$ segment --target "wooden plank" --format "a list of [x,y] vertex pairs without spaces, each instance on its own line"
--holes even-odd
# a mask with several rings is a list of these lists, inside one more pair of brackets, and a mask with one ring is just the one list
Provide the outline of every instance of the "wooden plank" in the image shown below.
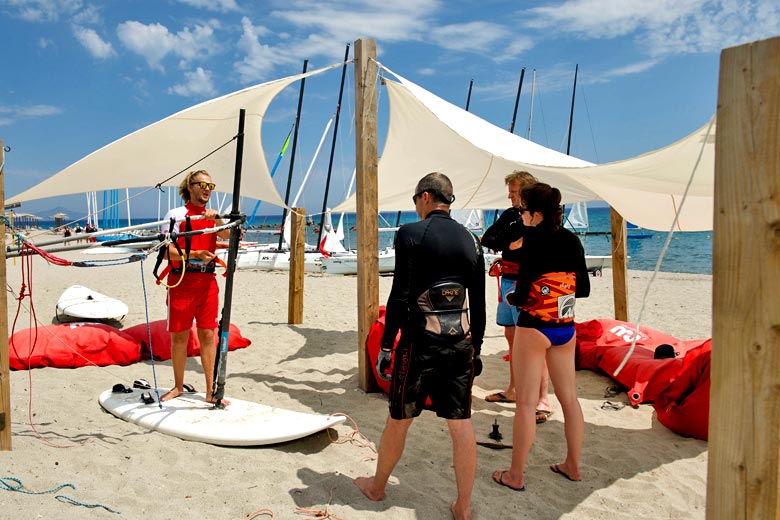
[[288,324],[303,324],[304,286],[305,240],[305,218],[306,212],[305,208],[291,208],[291,236],[290,267],[288,301]]
[[614,208],[610,208],[611,235],[612,241],[612,264],[614,315],[616,320],[628,322],[628,289],[627,266],[627,232],[626,223],[622,216]]
[[366,347],[366,340],[371,327],[378,317],[379,282],[378,275],[378,197],[377,176],[378,170],[377,147],[377,100],[376,41],[372,39],[357,39],[354,46],[355,76],[356,166],[357,242],[358,250],[357,294],[358,312],[358,363],[359,387],[365,391],[374,391],[378,389]]
[[713,340],[711,376],[707,518],[727,520],[780,518],[780,387],[780,208],[780,37],[723,50],[721,56],[717,114],[713,248]]
[[[12,450],[11,429],[10,384],[8,339],[7,304],[7,292],[3,291],[4,295],[0,303],[0,451],[8,451]],[[4,160],[3,143],[0,138],[0,186],[0,202],[4,203]],[[0,250],[0,261],[2,265],[0,272],[0,287],[6,288],[6,256],[5,245]],[[0,235],[4,239],[2,244],[5,244],[5,229],[4,220],[0,219]],[[4,215],[4,210],[0,210],[0,215]]]

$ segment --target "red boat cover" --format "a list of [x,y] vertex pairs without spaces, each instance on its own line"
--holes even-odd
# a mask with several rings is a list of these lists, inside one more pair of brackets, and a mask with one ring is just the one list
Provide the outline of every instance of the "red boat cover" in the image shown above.
[[[388,395],[391,381],[386,381],[378,377],[376,369],[376,365],[380,348],[381,339],[384,332],[385,322],[386,306],[379,306],[379,317],[372,326],[367,339],[366,344],[373,373],[376,381],[380,388]],[[396,337],[393,347],[393,353],[400,338],[400,331]],[[389,372],[391,373],[395,357],[393,356]]]
[[[575,324],[577,333],[576,369],[601,370],[628,390],[627,394],[631,404],[663,402],[662,412],[658,413],[660,422],[674,431],[683,435],[706,439],[709,407],[709,357],[711,339],[682,340],[646,327],[639,327],[635,350],[619,373],[615,373],[629,351],[635,333],[636,325],[616,320],[599,319]],[[676,358],[654,359],[655,348],[662,344],[671,345],[677,354]],[[706,352],[706,361],[697,359],[703,356],[702,352]],[[685,378],[685,382],[676,382],[678,378]]]
[[141,361],[141,345],[131,337],[113,327],[104,324],[76,322],[67,324],[59,324],[18,331],[9,338],[9,364],[11,369],[16,370],[45,367],[74,368],[92,365],[102,366],[113,365],[129,365]]
[[673,431],[679,434],[703,440],[708,440],[708,422],[710,395],[710,375],[711,339],[702,345],[687,352],[683,360],[683,366],[671,385],[660,393],[654,405],[659,421]]
[[[129,328],[123,332],[139,343],[143,359],[149,359],[151,355],[149,344],[149,338],[151,334],[151,343],[155,360],[160,361],[169,360],[171,356],[171,343],[170,334],[167,330],[166,320],[160,320],[149,323],[149,330],[145,322]],[[247,347],[252,344],[250,340],[242,336],[238,327],[231,323],[228,341],[228,350],[234,350]],[[193,325],[189,337],[187,348],[187,357],[195,357],[200,355],[200,346],[195,325]]]

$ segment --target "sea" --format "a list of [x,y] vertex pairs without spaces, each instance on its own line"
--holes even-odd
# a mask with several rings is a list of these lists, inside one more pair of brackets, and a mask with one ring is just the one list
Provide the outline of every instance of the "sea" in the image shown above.
[[[666,272],[712,274],[712,232],[674,232],[670,244],[661,264],[660,270]],[[651,271],[655,268],[669,233],[636,228],[628,230],[627,252],[629,269]],[[588,207],[589,234],[578,235],[588,255],[611,255],[610,222],[609,207]],[[254,217],[251,228],[245,234],[245,240],[273,244],[279,240],[278,230],[282,220],[280,215],[259,215]],[[392,228],[419,220],[415,212],[382,212],[379,216],[379,228]],[[343,242],[347,249],[357,249],[356,222],[355,213],[348,213],[343,215],[345,235]],[[318,244],[320,216],[312,216],[307,219],[306,244]],[[381,231],[379,235],[379,247],[382,249],[393,246],[395,231]],[[484,211],[485,228],[489,227],[498,216],[499,211]],[[157,218],[140,218],[131,220],[133,225],[154,222]],[[42,220],[38,225],[42,228],[54,227],[53,221]],[[341,215],[333,215],[333,224],[337,226]]]

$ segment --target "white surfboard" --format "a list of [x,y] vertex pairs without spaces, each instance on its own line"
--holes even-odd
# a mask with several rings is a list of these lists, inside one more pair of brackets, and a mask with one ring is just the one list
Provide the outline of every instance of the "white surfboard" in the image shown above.
[[128,313],[128,306],[119,300],[80,285],[73,285],[66,289],[59,298],[56,307],[56,316],[58,320],[65,318],[104,320],[120,320]]
[[162,409],[156,401],[145,405],[140,398],[143,391],[155,396],[152,390],[133,389],[132,393],[117,393],[107,390],[99,396],[100,406],[115,416],[148,429],[187,440],[226,446],[253,446],[280,443],[301,438],[326,429],[344,421],[345,417],[298,412],[228,397],[230,405],[223,409],[213,409],[213,405],[205,401],[205,394],[184,394],[177,398],[162,403]]

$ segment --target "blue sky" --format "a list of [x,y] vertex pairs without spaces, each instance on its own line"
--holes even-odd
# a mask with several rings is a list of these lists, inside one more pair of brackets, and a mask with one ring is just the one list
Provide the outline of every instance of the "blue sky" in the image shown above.
[[[311,69],[341,61],[346,45],[363,36],[377,39],[379,62],[456,105],[464,106],[470,80],[475,80],[469,110],[500,127],[509,128],[521,67],[527,68],[514,133],[526,136],[529,124],[532,69],[536,69],[532,140],[564,153],[575,64],[579,65],[571,154],[598,164],[627,158],[670,144],[705,124],[716,108],[719,56],[723,48],[780,34],[780,3],[776,0],[606,0],[528,1],[356,0],[297,0],[253,2],[238,0],[0,0],[0,33],[5,51],[0,86],[0,139],[12,150],[6,154],[5,195],[21,192],[109,142],[189,106],[261,82],[299,73],[305,58]],[[297,190],[328,118],[335,110],[340,73],[338,69],[307,80],[292,194]],[[343,199],[353,165],[353,74],[349,69],[329,205]],[[264,129],[264,148],[271,165],[293,121],[299,85],[286,89],[271,106]],[[301,206],[320,208],[328,150],[318,161]],[[35,213],[58,205],[86,212],[83,196],[25,203],[20,210]],[[134,200],[134,216],[157,216],[157,197]],[[288,165],[286,158],[274,180],[284,197]]]

